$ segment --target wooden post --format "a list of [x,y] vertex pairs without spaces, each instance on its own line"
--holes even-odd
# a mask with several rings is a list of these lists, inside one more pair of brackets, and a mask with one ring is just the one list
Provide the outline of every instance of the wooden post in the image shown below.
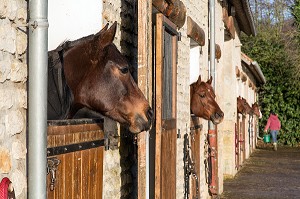
[[[151,103],[152,95],[151,97],[152,85],[152,55],[151,51],[152,47],[152,42],[151,38],[152,32],[152,20],[151,16],[152,12],[152,0],[139,0],[138,3],[138,81],[138,85],[146,97]],[[146,132],[141,132],[143,133],[138,134],[138,170],[137,168],[138,174],[138,188],[137,186],[138,192],[138,199],[146,199],[147,169],[148,166],[146,160],[146,153],[147,141],[148,137]]]
[[191,38],[201,46],[204,46],[205,44],[205,33],[203,29],[199,27],[197,23],[193,21],[191,17],[188,16],[187,19],[187,36],[189,36]]

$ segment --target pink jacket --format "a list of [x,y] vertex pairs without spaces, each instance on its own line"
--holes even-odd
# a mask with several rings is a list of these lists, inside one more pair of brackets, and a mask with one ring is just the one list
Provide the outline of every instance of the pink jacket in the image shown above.
[[270,130],[280,130],[281,126],[280,120],[279,120],[277,115],[273,115],[271,114],[268,120],[264,130],[267,131],[270,127]]

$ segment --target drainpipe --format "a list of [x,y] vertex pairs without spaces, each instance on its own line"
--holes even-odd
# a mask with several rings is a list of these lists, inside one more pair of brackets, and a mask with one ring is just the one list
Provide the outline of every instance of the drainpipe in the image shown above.
[[[214,124],[210,121],[209,120],[208,128],[209,126],[208,135],[208,139],[210,147],[211,175],[211,180],[209,186],[209,191],[212,196],[214,196],[218,194],[218,174],[217,169],[218,171],[217,150],[217,131]],[[212,87],[215,89],[215,82],[216,77],[215,72],[216,72],[215,67],[216,63],[215,62],[215,0],[209,0],[209,19],[210,41],[210,63],[209,76],[213,77]]]
[[29,74],[29,82],[28,117],[28,198],[33,199],[46,199],[46,170],[47,158],[46,154],[47,146],[47,86],[48,48],[48,22],[47,18],[48,12],[48,0],[30,0],[29,3]]

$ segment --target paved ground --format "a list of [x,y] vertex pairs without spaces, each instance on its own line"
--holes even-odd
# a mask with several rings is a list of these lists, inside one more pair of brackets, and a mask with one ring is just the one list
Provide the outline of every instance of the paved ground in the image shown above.
[[245,163],[234,179],[225,180],[224,185],[224,191],[220,199],[300,199],[300,148],[295,148],[279,147],[277,152],[272,150],[269,144],[266,148],[257,149]]

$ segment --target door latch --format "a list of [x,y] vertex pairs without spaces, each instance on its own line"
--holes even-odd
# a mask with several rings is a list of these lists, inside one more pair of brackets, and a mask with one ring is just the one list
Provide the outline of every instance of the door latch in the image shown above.
[[55,186],[56,178],[56,173],[58,166],[59,165],[61,161],[55,157],[51,157],[53,158],[47,158],[47,175],[50,174],[50,191],[53,191]]

